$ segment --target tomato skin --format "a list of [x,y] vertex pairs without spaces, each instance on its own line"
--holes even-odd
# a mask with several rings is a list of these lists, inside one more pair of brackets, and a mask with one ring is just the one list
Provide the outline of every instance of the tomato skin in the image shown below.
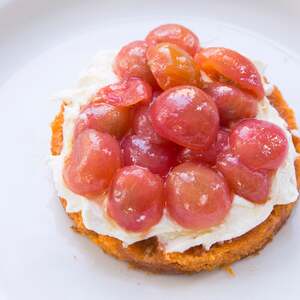
[[216,154],[218,155],[223,151],[227,150],[229,147],[229,130],[228,130],[224,128],[220,128],[220,130],[218,131],[216,143]]
[[166,90],[173,87],[181,85],[192,85],[196,86],[200,85],[201,80],[199,71],[192,57],[187,53],[176,45],[168,43],[162,43],[154,46],[150,46],[147,52],[147,56],[148,64],[157,82],[161,89]]
[[119,170],[113,180],[110,191],[109,198],[107,205],[107,213],[119,226],[128,231],[135,232],[142,232],[146,231],[159,222],[163,214],[164,203],[163,194],[163,183],[161,178],[157,175],[152,174],[149,170],[136,166],[129,166]]
[[150,116],[152,124],[156,132],[161,136],[184,147],[199,151],[208,149],[215,140],[219,126],[219,116],[218,111],[213,99],[198,88],[191,86],[180,86],[168,90],[161,94],[151,106],[150,109]]
[[86,129],[93,129],[104,133],[108,133],[117,138],[121,138],[129,129],[131,121],[131,113],[129,109],[125,107],[117,107],[106,103],[95,101],[84,106],[81,110],[79,116],[76,121],[74,132],[74,136],[75,138],[82,132]]
[[146,54],[148,49],[148,45],[146,41],[134,41],[128,44],[121,48],[115,59],[113,67],[115,74],[121,79],[127,79],[132,77],[136,77],[142,79],[147,82],[152,86],[157,86],[155,79],[147,63]]
[[116,106],[125,106],[125,107],[134,105],[138,103],[150,103],[152,99],[152,89],[150,85],[146,82],[138,78],[131,78],[129,79],[125,79],[113,84],[108,85],[102,88],[98,91],[96,95],[95,100],[96,101],[104,102]]
[[165,187],[167,198],[166,204],[167,210],[171,218],[184,228],[198,230],[205,229],[220,224],[228,213],[232,203],[232,196],[227,185],[227,184],[222,176],[211,169],[200,164],[190,163],[191,162],[181,164],[172,169],[167,178]]
[[214,99],[219,111],[220,117],[220,123],[225,126],[228,126],[231,122],[235,122],[241,120],[239,119],[252,118],[257,115],[257,111],[258,103],[256,99],[249,94],[242,91],[238,88],[234,86],[229,84],[219,83],[211,83],[205,88],[203,90]]
[[181,25],[177,24],[165,24],[157,27],[152,30],[148,34],[146,38],[146,42],[150,45],[155,45],[164,42],[175,44],[184,50],[193,57],[200,47],[198,38],[192,31],[185,27]]
[[259,204],[263,204],[268,200],[268,196],[271,188],[271,174],[267,172],[260,172],[252,170],[248,168],[239,161],[238,157],[234,156],[230,151],[226,151],[218,156],[216,165],[218,170],[223,174],[227,181],[231,189],[238,195],[252,202]]
[[142,167],[147,168],[153,173],[163,176],[167,174],[171,167],[175,165],[176,161],[177,149],[172,146],[174,145],[159,145],[151,143],[150,141],[144,138],[135,135],[131,135],[126,137],[122,142],[123,159],[124,165],[137,165]]
[[234,154],[238,156],[242,163],[254,170],[277,170],[283,162],[287,155],[288,149],[288,142],[285,133],[281,128],[274,124],[266,121],[254,119],[247,119],[239,122],[233,127],[229,139],[230,145]]
[[253,63],[249,59],[237,52],[233,50],[225,48],[217,47],[211,47],[209,48],[203,48],[195,55],[195,60],[199,67],[211,77],[216,77],[216,75],[221,75],[228,79],[241,88],[255,95],[257,99],[261,100],[264,96],[264,90],[260,74]]
[[153,127],[150,119],[149,112],[149,107],[145,105],[139,107],[135,113],[134,119],[133,122],[133,129],[136,135],[148,139],[151,143],[158,144],[165,144],[169,142],[160,136],[158,134]]
[[106,191],[114,174],[121,164],[120,155],[120,148],[116,139],[106,133],[101,133],[92,129],[86,129],[76,137],[70,156],[65,162],[63,172],[63,178],[66,185],[70,190],[77,194],[92,198],[100,195]]
[[188,148],[183,148],[179,151],[178,155],[177,160],[179,163],[188,162],[195,162],[202,163],[210,165],[214,165],[216,163],[217,155],[229,147],[229,135],[228,131],[224,129],[220,129],[217,134],[217,137],[215,142],[206,150],[198,151],[194,151]]
[[204,151],[194,151],[188,148],[182,148],[179,154],[177,159],[179,163],[188,162],[192,162],[207,163],[208,165],[212,165],[215,163],[216,159],[216,151],[215,144],[213,144],[210,148]]

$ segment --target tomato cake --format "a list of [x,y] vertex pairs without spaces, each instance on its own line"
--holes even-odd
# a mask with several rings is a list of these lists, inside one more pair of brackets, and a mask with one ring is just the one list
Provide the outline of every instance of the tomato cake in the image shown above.
[[86,236],[105,252],[134,266],[154,272],[190,273],[213,269],[227,265],[257,252],[269,242],[289,217],[298,198],[298,187],[300,180],[300,163],[297,152],[300,146],[294,114],[277,88],[266,80],[261,67],[261,63],[255,62],[235,50],[221,47],[204,47],[195,33],[180,24],[165,24],[153,29],[143,40],[133,41],[122,47],[119,52],[109,51],[100,51],[86,71],[82,75],[76,87],[60,93],[61,106],[60,111],[52,123],[51,162],[55,187],[64,209],[74,223],[73,229]]

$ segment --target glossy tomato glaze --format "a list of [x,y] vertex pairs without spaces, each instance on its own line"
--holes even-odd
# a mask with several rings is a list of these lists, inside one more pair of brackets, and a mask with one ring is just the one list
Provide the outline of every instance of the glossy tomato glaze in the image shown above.
[[[164,199],[163,193],[167,200],[167,208],[172,219],[172,221],[181,225],[174,230],[184,231],[184,228],[189,230],[201,230],[209,228],[222,222],[230,209],[232,198],[229,188],[247,198],[249,200],[257,203],[265,203],[268,199],[264,196],[264,192],[267,196],[270,191],[270,184],[265,185],[260,183],[266,182],[264,180],[258,180],[257,184],[261,184],[261,189],[259,194],[252,196],[253,192],[250,185],[250,191],[247,190],[249,183],[255,184],[255,181],[252,182],[252,178],[254,181],[256,172],[265,177],[268,183],[273,175],[263,169],[243,171],[244,164],[242,168],[238,168],[238,173],[236,173],[235,168],[230,167],[230,172],[227,170],[229,165],[224,163],[223,155],[219,152],[228,151],[229,146],[231,152],[233,147],[234,153],[226,155],[225,158],[231,155],[237,155],[239,158],[241,149],[232,145],[238,138],[232,133],[241,132],[234,128],[239,128],[240,124],[234,125],[237,119],[242,118],[246,114],[241,107],[246,103],[255,103],[261,99],[251,99],[252,96],[247,96],[249,85],[247,86],[247,92],[240,97],[241,102],[236,102],[234,95],[242,92],[234,87],[224,84],[224,88],[231,89],[231,95],[223,95],[219,91],[216,94],[212,93],[212,98],[203,93],[198,87],[180,86],[169,90],[169,86],[161,85],[158,80],[160,87],[168,90],[159,96],[150,107],[150,121],[147,126],[149,129],[145,130],[145,125],[140,126],[143,129],[138,132],[142,136],[129,136],[121,143],[123,153],[129,153],[123,157],[123,165],[138,165],[135,172],[143,172],[148,169],[151,171],[143,176],[136,177],[141,179],[131,180],[128,171],[125,172],[128,176],[127,179],[123,176],[118,175],[113,176],[105,174],[104,177],[93,166],[87,174],[86,170],[89,170],[88,165],[86,164],[86,158],[83,165],[80,159],[79,170],[74,178],[78,177],[84,169],[84,179],[89,183],[94,177],[97,178],[95,174],[100,174],[101,180],[105,179],[108,182],[111,178],[115,177],[114,182],[111,186],[109,199],[103,201],[104,204],[107,202],[108,214],[124,230],[144,234],[144,238],[147,233],[144,231],[147,230],[149,232],[152,226],[159,222],[162,212],[163,202],[159,199]],[[199,159],[197,164],[193,162],[179,165],[172,170],[166,179],[166,187],[164,192],[156,184],[157,188],[151,183],[148,189],[152,186],[154,189],[152,192],[147,192],[146,178],[149,178],[150,175],[159,178],[158,175],[153,175],[153,172],[162,176],[166,175],[169,168],[171,168],[176,165],[174,153],[170,154],[171,149],[176,152],[181,146],[191,147],[190,151],[201,151],[204,153],[215,144],[215,142],[207,142],[207,136],[205,140],[201,135],[199,139],[196,139],[196,144],[189,141],[193,141],[195,126],[200,126],[196,122],[195,125],[190,126],[193,118],[205,121],[212,126],[205,128],[203,132],[214,132],[214,126],[218,124],[219,116],[218,117],[217,106],[214,103],[215,100],[218,105],[217,99],[214,99],[215,95],[220,98],[227,97],[228,100],[230,96],[232,100],[220,102],[222,104],[222,109],[226,112],[226,106],[228,102],[231,105],[228,110],[234,111],[237,108],[237,113],[233,113],[233,117],[229,116],[229,123],[225,123],[228,126],[230,123],[231,131],[229,138],[230,144],[226,142],[228,133],[225,129],[222,129],[220,133],[221,138],[224,131],[226,136],[220,147],[220,144],[214,146],[214,150],[208,150],[213,153],[213,158],[209,164],[214,165],[214,161],[216,159],[216,166],[223,173],[223,176],[217,173],[214,167],[204,166],[205,160],[201,161],[201,155],[195,155]],[[100,89],[97,93],[97,100],[115,106],[116,108],[125,108],[133,111],[135,115],[136,109],[132,109],[132,106],[142,102],[142,105],[149,105],[151,94],[147,84],[135,78],[134,79],[124,80],[123,78],[120,84],[116,84]],[[265,161],[269,159],[271,161],[275,158],[269,155],[272,154],[272,147],[276,145],[277,165],[271,164],[273,170],[279,167],[286,157],[288,141],[283,138],[278,142],[278,135],[280,137],[286,135],[284,133],[281,136],[282,130],[274,124],[271,133],[275,131],[275,141],[267,145],[269,150],[266,153]],[[163,128],[172,129],[172,125],[161,123],[161,117],[158,117],[157,112],[161,113],[161,109],[155,109],[155,107],[166,105],[166,113],[162,115],[164,116],[171,112],[178,119],[178,122],[183,122],[180,131],[184,136],[178,136],[177,128],[175,132],[174,139],[171,132],[165,133]],[[107,124],[108,131],[107,132],[114,135],[110,129],[114,128],[116,120],[118,125],[118,117],[124,127],[124,112],[123,115],[118,112],[112,120],[115,122],[110,125],[109,118]],[[77,151],[78,153],[83,153],[83,156],[93,160],[94,157],[99,160],[97,157],[100,157],[100,164],[101,165],[101,155],[95,156],[94,152],[87,151],[83,148]],[[153,206],[148,207],[149,201],[149,194],[156,195],[154,200],[160,203],[160,210],[153,210],[155,204]],[[138,194],[135,192],[128,194],[127,191],[132,191],[132,188],[129,187],[131,183],[134,186],[142,187],[144,183],[145,187],[136,191],[142,191],[140,196],[136,197]],[[253,97],[259,97],[259,84],[255,86]],[[118,182],[117,177],[125,178],[124,183],[121,188],[116,183]],[[129,212],[136,212],[133,214],[136,224],[132,223],[128,214]],[[181,161],[184,156],[184,161],[193,161],[189,155],[181,155]],[[214,188],[212,186],[220,186],[220,191],[217,190],[215,192],[222,193],[214,196]],[[93,202],[94,200],[88,200],[92,206],[99,205],[99,196],[97,202]],[[160,139],[151,140],[158,132],[163,137]],[[213,141],[218,135],[215,133],[208,133]],[[67,186],[72,187],[72,180],[64,181]],[[171,102],[168,103],[169,94],[175,93]],[[71,157],[73,156],[78,160],[78,155],[73,153],[76,148],[73,147]],[[208,180],[206,185],[203,179],[198,182],[196,178],[206,178]],[[89,193],[84,193],[82,195],[91,199]],[[170,105],[174,105],[175,102],[174,112],[170,110]],[[183,94],[188,95],[188,99],[184,100],[182,97]],[[241,189],[240,184],[244,180],[245,187]],[[123,237],[130,234],[129,232],[123,232]],[[87,123],[88,130],[91,130],[90,122]],[[114,138],[121,138],[118,135],[119,129]],[[182,106],[183,103],[187,101],[188,106]],[[103,147],[92,151],[102,151]],[[192,83],[198,85],[201,80]],[[88,108],[81,108],[81,113]],[[79,139],[84,132],[74,139]],[[162,76],[161,72],[157,75],[159,78]],[[98,122],[91,122],[94,131],[93,125]],[[176,146],[171,143],[174,142],[180,146]],[[234,158],[237,164],[242,164]],[[99,217],[103,212],[100,212],[98,208]],[[190,182],[188,178],[195,178]],[[112,205],[113,202],[118,203],[118,205]],[[200,113],[198,117],[194,113]],[[188,148],[179,151],[187,151]],[[249,63],[251,72],[252,65]],[[182,187],[180,193],[178,188]],[[181,213],[179,207],[182,205]],[[253,104],[256,112],[256,105]],[[132,126],[139,129],[139,126]],[[68,169],[75,169],[68,166]],[[123,197],[115,196],[120,194]],[[149,62],[151,68],[152,61]],[[143,180],[138,184],[138,180]],[[73,189],[74,192],[81,193]],[[156,79],[155,71],[153,73]],[[112,147],[112,141],[109,146]],[[161,124],[158,126],[157,121]],[[107,129],[102,127],[101,130]],[[178,52],[174,52],[176,56]],[[75,133],[77,125],[75,125]],[[134,146],[136,150],[132,150]],[[203,166],[198,164],[201,162]],[[158,166],[153,168],[155,164]],[[166,169],[162,170],[162,166]],[[116,201],[112,199],[120,199]],[[188,221],[180,221],[184,219]],[[260,121],[255,121],[260,124]],[[244,128],[249,128],[250,125]],[[146,136],[143,136],[144,131]],[[162,149],[167,149],[162,152]],[[106,163],[106,158],[103,163]],[[230,162],[233,160],[227,159]],[[219,106],[219,113],[221,113]],[[181,130],[186,127],[184,131]],[[170,76],[169,72],[167,76]],[[276,135],[276,129],[278,134]],[[109,172],[109,166],[107,167]],[[174,207],[178,207],[174,210]],[[135,95],[132,97],[130,95]],[[185,138],[190,137],[190,139]],[[217,199],[218,201],[212,199]]]

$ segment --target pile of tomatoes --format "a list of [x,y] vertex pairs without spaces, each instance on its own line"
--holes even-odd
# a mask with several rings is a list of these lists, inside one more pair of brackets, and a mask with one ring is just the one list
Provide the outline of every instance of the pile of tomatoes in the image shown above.
[[[221,223],[229,212],[234,193],[256,203],[263,203],[267,201],[273,176],[287,155],[288,143],[284,132],[277,125],[255,119],[258,103],[265,97],[261,77],[253,63],[238,52],[224,48],[202,48],[196,35],[185,27],[175,24],[166,24],[158,27],[151,31],[143,41],[134,41],[123,47],[116,56],[113,68],[119,78],[119,82],[102,87],[88,104],[82,107],[75,126],[72,150],[64,165],[63,178],[69,189],[94,201],[108,192],[106,210],[108,217],[125,230],[135,232],[144,232],[159,222],[165,209],[170,218],[185,228],[196,230],[204,229]],[[204,73],[210,80],[203,80]]]

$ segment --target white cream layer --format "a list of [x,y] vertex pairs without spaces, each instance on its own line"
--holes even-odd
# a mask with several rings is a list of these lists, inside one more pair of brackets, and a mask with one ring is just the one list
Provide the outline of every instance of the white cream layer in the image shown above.
[[[264,221],[270,214],[273,209],[274,205],[290,203],[296,201],[298,194],[294,164],[295,159],[297,155],[293,145],[291,135],[287,129],[287,124],[270,104],[266,96],[260,103],[257,119],[266,120],[280,126],[285,132],[289,142],[289,151],[286,159],[274,177],[269,199],[264,205],[258,205],[250,202],[237,195],[234,196],[232,208],[222,224],[211,228],[205,231],[198,231],[186,230],[174,222],[165,214],[159,223],[146,233],[130,233],[119,227],[106,217],[105,210],[105,198],[102,205],[98,204],[72,192],[65,185],[62,178],[62,172],[64,160],[68,155],[71,149],[71,142],[74,126],[74,122],[80,112],[80,105],[87,103],[99,88],[117,80],[112,70],[112,64],[115,54],[110,51],[101,51],[96,57],[86,72],[81,75],[78,85],[73,89],[64,91],[55,98],[68,104],[65,106],[63,132],[64,142],[63,149],[60,155],[51,157],[51,164],[55,186],[59,196],[67,200],[66,212],[81,212],[84,224],[87,228],[100,234],[115,237],[122,241],[126,245],[151,237],[156,236],[164,247],[166,252],[182,252],[196,245],[203,245],[205,249],[209,249],[214,243],[223,242],[241,236]],[[270,93],[270,85],[265,85],[266,95]]]

